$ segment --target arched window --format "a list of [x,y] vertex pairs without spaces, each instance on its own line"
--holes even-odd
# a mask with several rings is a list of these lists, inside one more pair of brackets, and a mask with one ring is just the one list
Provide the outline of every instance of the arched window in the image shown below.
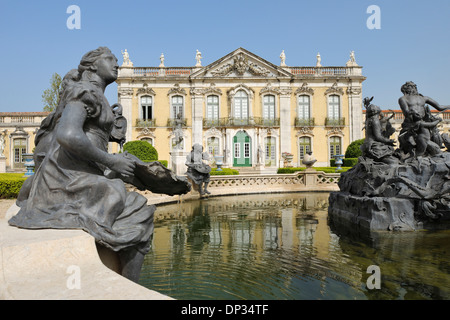
[[329,142],[330,148],[330,156],[331,160],[335,155],[340,155],[342,151],[341,140],[341,138],[337,136],[333,136],[331,137],[330,138],[330,144]]
[[306,136],[304,136],[299,138],[299,157],[300,161],[303,160],[304,157],[307,152],[311,151],[311,138]]
[[214,156],[218,155],[220,154],[219,147],[219,138],[217,137],[209,137],[207,140],[207,149],[209,153],[210,154]]
[[248,109],[248,105],[249,105],[248,101],[248,97],[247,93],[243,90],[239,90],[234,97],[234,117],[238,119],[247,119],[249,114]]
[[141,119],[145,121],[154,119],[153,118],[153,100],[151,96],[145,96],[141,97]]
[[140,140],[149,142],[152,146],[154,145],[153,138],[145,137],[143,138],[140,139]]

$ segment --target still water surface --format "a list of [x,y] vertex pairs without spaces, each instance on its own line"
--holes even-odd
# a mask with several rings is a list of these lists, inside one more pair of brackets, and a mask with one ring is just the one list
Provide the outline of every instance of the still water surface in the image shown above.
[[[292,194],[272,194],[223,197],[158,206],[155,216],[155,230],[151,250],[145,259],[140,281],[142,285],[177,299],[360,299],[450,299],[450,231],[385,232],[366,234],[356,234],[336,226],[328,218],[328,193],[296,193]],[[380,289],[368,289],[367,280],[373,283],[367,270],[370,265],[377,265],[381,271]]]

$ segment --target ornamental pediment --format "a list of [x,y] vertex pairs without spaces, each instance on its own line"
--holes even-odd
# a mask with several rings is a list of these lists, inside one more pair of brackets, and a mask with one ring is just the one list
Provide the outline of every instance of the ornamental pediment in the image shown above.
[[286,77],[291,77],[290,73],[282,68],[275,65],[248,51],[242,48],[240,48],[205,67],[190,76],[193,78],[201,78],[205,77],[212,78],[246,78],[255,77],[259,78]]

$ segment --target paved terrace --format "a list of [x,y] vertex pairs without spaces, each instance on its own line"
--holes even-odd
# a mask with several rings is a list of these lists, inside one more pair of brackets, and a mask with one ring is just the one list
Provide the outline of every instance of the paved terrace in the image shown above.
[[[9,226],[7,222],[18,210],[14,200],[0,199],[0,299],[23,300],[167,300],[171,298],[132,282],[115,272],[116,266],[115,257],[98,250],[93,237],[81,230],[26,230]],[[212,176],[209,189],[212,196],[216,196],[258,193],[322,191],[327,192],[338,190],[337,183],[340,174],[327,174],[313,170],[299,173],[280,175],[272,174],[260,175]],[[144,192],[149,204],[166,203],[199,199],[198,191],[193,190],[184,196],[168,196]],[[155,218],[163,219],[156,209]]]

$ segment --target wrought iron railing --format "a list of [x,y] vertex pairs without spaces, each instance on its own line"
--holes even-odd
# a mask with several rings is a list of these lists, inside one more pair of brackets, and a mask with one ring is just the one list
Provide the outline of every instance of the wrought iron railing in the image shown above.
[[137,119],[136,122],[136,127],[141,128],[149,128],[156,127],[156,119],[150,119],[146,120],[142,119]]
[[[175,127],[176,123],[176,121],[180,121],[177,119],[169,118],[167,121],[167,127]],[[186,127],[187,125],[187,119],[185,118],[180,119],[182,120],[182,127]]]
[[325,122],[325,126],[330,127],[336,127],[345,126],[345,118],[343,117],[339,118],[326,118]]
[[295,124],[294,122],[295,127],[311,127],[315,125],[315,119],[313,118],[295,118]]
[[203,127],[232,127],[249,126],[270,127],[280,127],[280,119],[278,118],[251,117],[246,118],[242,118],[226,117],[228,118],[203,119]]

